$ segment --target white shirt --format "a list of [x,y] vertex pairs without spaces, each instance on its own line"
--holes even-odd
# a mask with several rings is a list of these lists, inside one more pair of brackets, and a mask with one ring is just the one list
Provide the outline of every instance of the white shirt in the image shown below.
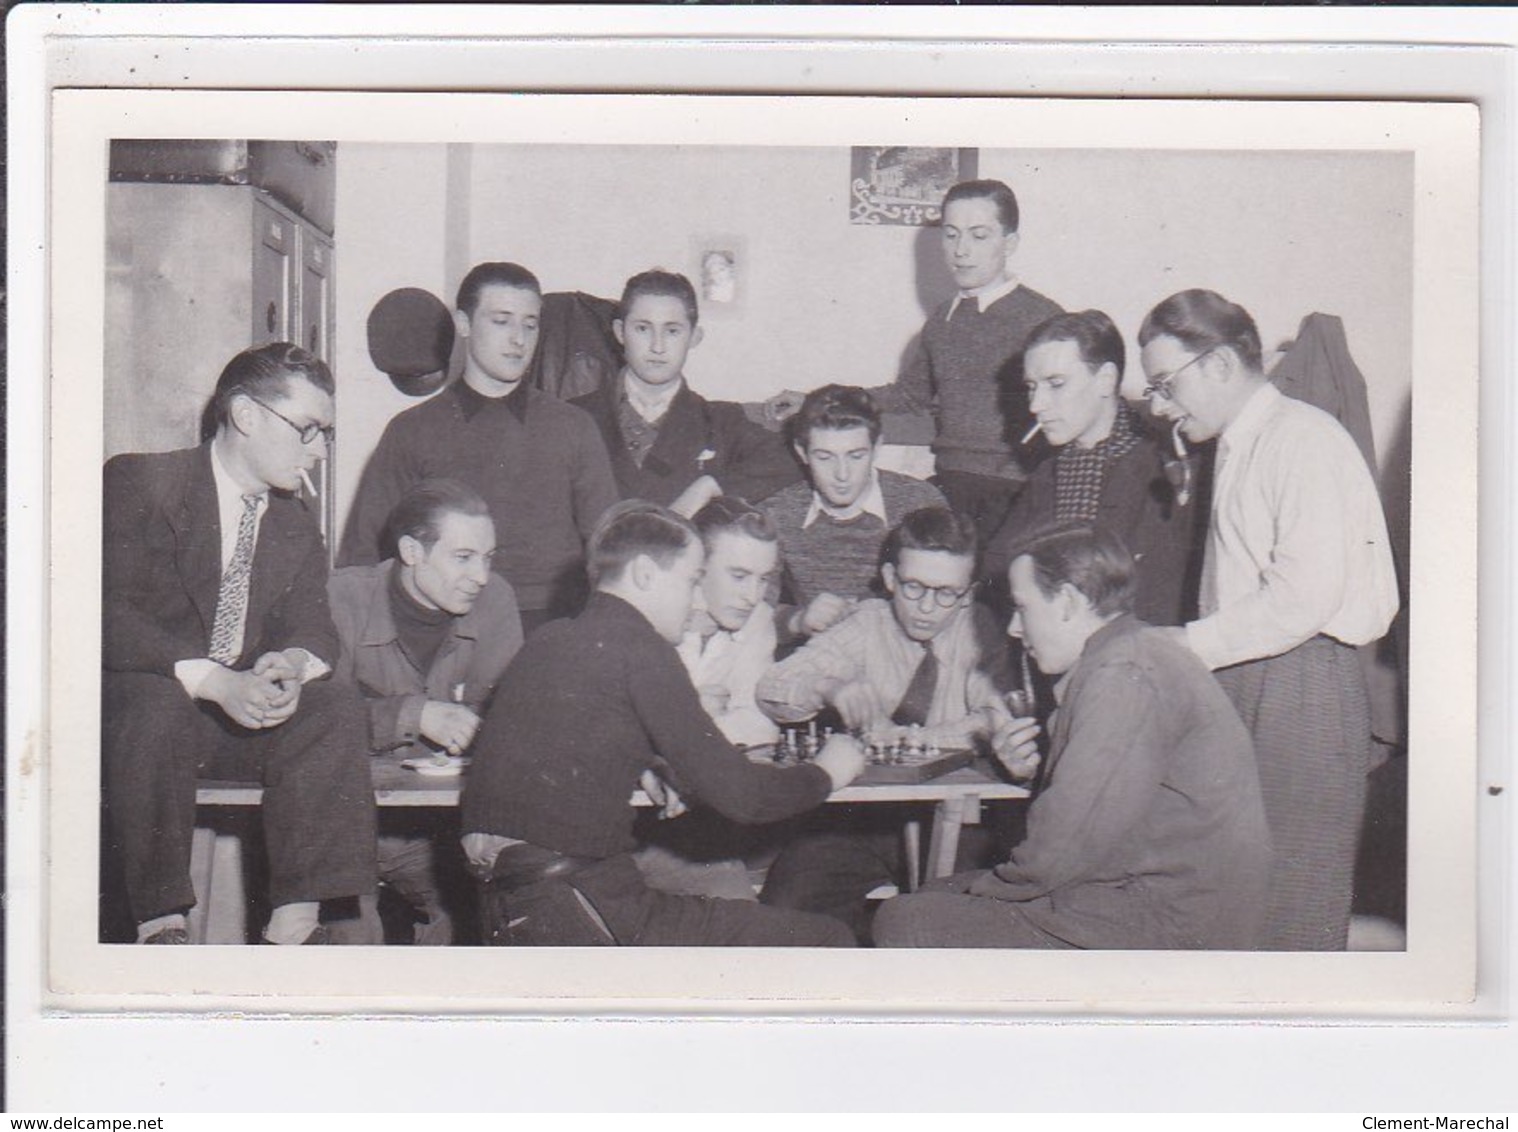
[[808,528],[823,512],[836,520],[845,521],[867,513],[878,517],[888,528],[891,524],[887,514],[877,469],[871,472],[870,484],[852,506],[841,509],[830,506],[814,488],[812,495],[812,500],[802,524],[802,529]]
[[1345,429],[1326,412],[1286,396],[1267,382],[1253,395],[1219,437],[1211,517],[1201,599],[1202,618],[1185,627],[1189,645],[1212,669],[1285,653],[1320,633],[1353,646],[1383,637],[1400,604],[1381,500],[1363,457]]
[[721,688],[728,696],[726,708],[713,719],[728,740],[743,747],[776,742],[780,729],[758,708],[755,692],[759,680],[773,662],[777,644],[773,606],[761,601],[754,609],[745,624],[736,631],[718,629],[707,638],[698,630],[687,631],[677,650],[697,690],[710,687]]
[[987,285],[977,290],[957,294],[946,313],[946,320],[952,317],[962,301],[975,301],[978,311],[984,312],[990,305],[1009,294],[1019,286],[1019,278],[1010,275],[1005,280]]

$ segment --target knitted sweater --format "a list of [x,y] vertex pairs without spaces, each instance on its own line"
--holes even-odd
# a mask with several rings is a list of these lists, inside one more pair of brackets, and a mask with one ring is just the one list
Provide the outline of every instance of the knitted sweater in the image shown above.
[[953,299],[939,307],[924,325],[918,349],[895,383],[871,391],[882,411],[934,414],[937,433],[933,446],[938,470],[965,472],[1016,480],[1026,478],[1013,445],[1026,429],[1028,414],[1021,370],[1023,346],[1032,330],[1044,321],[1063,312],[1057,304],[1023,285],[981,310],[976,300],[961,300],[950,316]]
[[407,490],[423,479],[448,476],[472,487],[484,497],[494,518],[498,548],[494,568],[514,586],[522,610],[572,612],[584,594],[584,545],[602,512],[619,498],[608,455],[596,425],[585,412],[524,384],[498,400],[484,398],[460,381],[432,398],[401,413],[390,421],[363,474],[349,517],[340,555],[340,565],[370,564],[391,554],[386,526],[391,511]]
[[809,482],[794,483],[760,504],[777,528],[785,567],[785,596],[790,603],[804,605],[823,592],[860,599],[873,596],[882,545],[890,529],[907,514],[922,507],[947,505],[943,496],[931,483],[882,469],[878,474],[888,522],[866,513],[842,522],[821,511],[809,526],[802,527],[813,500],[813,491]]

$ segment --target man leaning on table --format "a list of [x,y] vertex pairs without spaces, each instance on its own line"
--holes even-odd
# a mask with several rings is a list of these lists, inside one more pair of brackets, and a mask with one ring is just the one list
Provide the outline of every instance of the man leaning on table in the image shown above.
[[[877,946],[1123,949],[1249,949],[1258,945],[1271,855],[1249,736],[1222,690],[1199,660],[1164,631],[1133,618],[1134,563],[1122,541],[1108,532],[1083,528],[1042,535],[1016,552],[1009,572],[1015,613],[1008,631],[1020,637],[1044,673],[1058,677],[1050,747],[1040,791],[1030,806],[1026,836],[1002,865],[933,882],[923,891],[887,901],[876,915],[873,932]],[[1037,757],[1030,720],[1001,754],[1013,773],[1031,771]]]
[[634,809],[628,801],[647,771],[656,770],[682,794],[738,822],[767,823],[810,810],[863,770],[862,746],[847,735],[834,737],[811,764],[785,768],[753,761],[723,737],[704,709],[675,648],[683,636],[706,556],[690,521],[656,504],[631,501],[614,506],[600,521],[587,549],[594,595],[578,618],[551,623],[530,639],[508,668],[479,732],[462,805],[465,855],[484,880],[482,919],[490,943],[521,945],[663,945],[848,946],[850,934],[833,919],[741,901],[661,893],[646,886],[635,863]]
[[[357,685],[367,705],[369,750],[417,757],[460,756],[470,748],[483,711],[508,663],[521,646],[523,633],[512,585],[490,568],[496,551],[496,529],[483,497],[453,479],[425,480],[408,491],[391,514],[387,525],[397,556],[377,564],[334,570],[328,584],[333,617],[342,644],[335,677]],[[444,946],[453,941],[452,920],[441,894],[435,866],[432,832],[417,815],[383,814],[378,845],[380,881],[409,904],[415,916],[414,943]],[[373,899],[363,898],[365,942],[381,942]]]

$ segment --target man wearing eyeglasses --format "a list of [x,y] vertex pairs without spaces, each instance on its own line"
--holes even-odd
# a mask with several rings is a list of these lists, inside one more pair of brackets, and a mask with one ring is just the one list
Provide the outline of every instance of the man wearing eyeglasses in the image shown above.
[[188,943],[186,913],[197,901],[188,875],[198,777],[262,781],[272,912],[264,940],[284,944],[326,942],[318,904],[372,892],[375,880],[373,803],[363,743],[363,706],[350,686],[321,681],[338,655],[338,642],[328,605],[326,552],[315,520],[297,494],[308,472],[325,454],[333,417],[334,383],[324,362],[296,346],[279,343],[244,351],[225,366],[212,397],[215,436],[194,450],[117,456],[104,466],[104,542],[102,736],[106,798],[114,838],[106,864],[120,867],[140,943]]
[[1355,861],[1372,749],[1366,683],[1355,648],[1384,636],[1399,606],[1398,592],[1381,502],[1363,456],[1345,429],[1327,413],[1281,394],[1263,373],[1259,332],[1246,310],[1208,290],[1174,294],[1149,312],[1138,334],[1151,405],[1194,443],[1217,437],[1212,514],[1202,574],[1199,618],[1174,631],[1216,674],[1252,733],[1275,854],[1264,945],[1281,950],[1341,950],[1346,946]]
[[[972,747],[978,738],[1007,733],[1013,722],[998,692],[994,672],[1003,656],[984,642],[1004,642],[996,627],[978,624],[984,613],[973,599],[978,537],[972,520],[940,506],[911,511],[889,535],[884,546],[881,574],[889,599],[867,599],[849,616],[773,667],[761,679],[756,694],[761,707],[782,724],[807,720],[827,708],[835,709],[845,725],[876,741],[894,742],[916,724],[922,741],[946,748]],[[866,893],[894,878],[899,850],[899,826],[859,806],[844,812],[852,827],[848,833],[820,832],[793,841],[772,864],[761,899],[772,906],[829,914],[849,924],[860,940],[868,940]]]

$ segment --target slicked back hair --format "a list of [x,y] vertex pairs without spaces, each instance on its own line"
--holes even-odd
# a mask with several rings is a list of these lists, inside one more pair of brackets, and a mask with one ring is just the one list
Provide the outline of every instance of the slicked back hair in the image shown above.
[[980,542],[977,530],[972,520],[945,507],[931,506],[911,511],[890,531],[882,547],[881,561],[899,567],[901,552],[907,549],[934,551],[966,556],[974,562],[978,554]]
[[1087,598],[1094,613],[1107,619],[1132,611],[1135,585],[1133,557],[1121,538],[1103,527],[1065,526],[1044,530],[1013,549],[1012,558],[1029,557],[1033,564],[1035,584],[1045,597],[1053,597],[1062,585],[1069,583]]
[[266,403],[281,401],[289,392],[289,382],[293,379],[305,380],[329,396],[335,396],[335,384],[330,370],[326,363],[310,352],[291,343],[279,342],[245,350],[233,357],[221,372],[202,420],[202,439],[208,439],[230,419],[230,404],[237,395],[246,395]]
[[529,291],[541,297],[542,292],[539,280],[531,271],[520,265],[508,262],[483,262],[472,268],[461,283],[457,293],[456,308],[471,317],[477,308],[481,293],[487,286],[498,285]]
[[695,290],[689,279],[682,274],[656,268],[633,276],[626,282],[617,310],[616,318],[625,320],[635,300],[641,296],[671,297],[681,301],[692,329],[698,324],[699,308]]
[[587,547],[587,570],[593,588],[618,580],[631,562],[640,555],[646,555],[666,570],[700,535],[690,520],[665,507],[641,500],[628,500],[613,506],[604,513],[592,534]]
[[1127,361],[1125,345],[1121,334],[1111,319],[1103,312],[1095,309],[1057,315],[1038,325],[1028,337],[1024,347],[1024,356],[1036,346],[1049,342],[1070,341],[1077,345],[1083,363],[1094,371],[1108,363],[1113,363],[1120,381]]
[[992,179],[961,181],[949,189],[942,202],[942,211],[946,213],[949,205],[955,201],[965,199],[990,199],[995,205],[1004,233],[1015,233],[1019,230],[1020,214],[1017,199],[1011,188],[1001,181]]
[[843,430],[863,427],[868,429],[871,444],[879,440],[882,428],[881,415],[870,394],[861,387],[828,384],[807,394],[800,409],[794,416],[791,427],[792,439],[805,450],[808,446],[812,430]]
[[389,545],[396,546],[402,536],[413,537],[428,551],[437,543],[443,518],[450,513],[471,517],[491,517],[486,501],[477,491],[453,479],[434,478],[423,481],[408,490],[392,511],[387,524]]
[[709,551],[719,535],[729,532],[762,542],[773,543],[778,541],[778,535],[772,522],[764,512],[738,496],[720,495],[711,500],[695,514],[693,521],[706,547]]
[[1262,368],[1261,342],[1255,322],[1245,309],[1210,290],[1192,289],[1174,294],[1155,306],[1144,319],[1138,336],[1141,347],[1161,336],[1171,336],[1188,349],[1198,354],[1225,346],[1232,348],[1244,365],[1253,372],[1260,372]]

